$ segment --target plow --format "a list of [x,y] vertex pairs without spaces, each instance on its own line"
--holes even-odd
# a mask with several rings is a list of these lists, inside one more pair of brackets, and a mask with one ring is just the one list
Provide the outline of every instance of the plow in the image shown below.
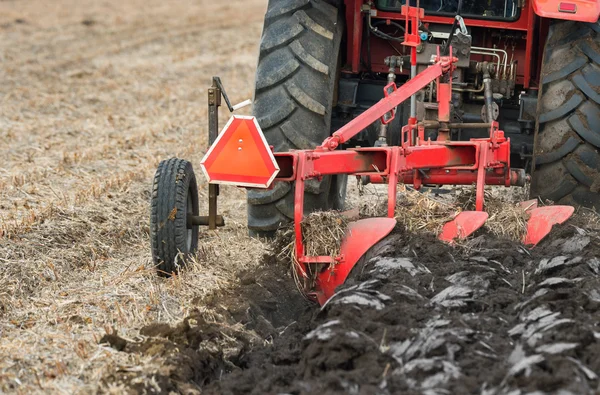
[[[523,245],[532,249],[550,233],[553,226],[569,220],[578,205],[595,207],[589,175],[597,171],[597,158],[590,152],[590,133],[597,133],[597,98],[584,87],[597,83],[596,47],[581,50],[590,60],[545,66],[558,47],[580,36],[564,34],[552,19],[567,20],[571,27],[597,44],[599,4],[594,1],[562,2],[530,2],[492,1],[480,10],[477,2],[416,1],[414,5],[396,1],[364,1],[328,2],[307,0],[272,2],[267,12],[257,77],[253,116],[234,116],[218,134],[218,112],[223,96],[231,113],[241,106],[232,106],[219,78],[215,77],[208,95],[210,148],[200,163],[209,185],[209,216],[200,216],[196,180],[191,164],[178,158],[162,162],[156,174],[153,193],[151,228],[153,256],[160,274],[171,275],[198,249],[198,226],[223,227],[225,219],[216,212],[219,183],[248,188],[249,226],[252,235],[268,235],[291,220],[294,233],[294,265],[298,278],[305,280],[304,293],[323,305],[345,281],[361,258],[395,229],[398,185],[412,185],[414,189],[458,185],[475,185],[475,210],[462,212],[443,226],[438,238],[449,244],[469,238],[486,223],[485,186],[523,187],[533,181],[533,200],[521,203],[529,218]],[[338,256],[308,256],[301,226],[307,214],[319,210],[343,210],[346,178],[355,177],[362,184],[387,184],[387,216],[350,221]],[[326,65],[326,48],[314,49],[320,41],[331,41],[338,54]],[[556,90],[557,85],[578,90],[563,99],[543,95]],[[337,38],[338,24],[327,22],[341,17],[345,9],[347,31]],[[328,77],[298,85],[307,72],[324,74]],[[557,200],[573,204],[538,205],[545,200]],[[287,104],[282,95],[293,98],[287,111],[279,108]],[[568,76],[575,68],[584,70],[574,78]],[[547,42],[545,54],[534,48]],[[567,104],[580,94],[579,104]],[[320,56],[309,54],[311,48]]]

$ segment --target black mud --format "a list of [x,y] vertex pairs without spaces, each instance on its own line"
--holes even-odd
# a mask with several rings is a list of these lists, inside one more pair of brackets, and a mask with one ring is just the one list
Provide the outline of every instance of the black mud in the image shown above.
[[[138,354],[160,356],[164,369],[154,376],[155,390],[210,394],[261,394],[276,393],[309,394],[341,393],[348,394],[499,394],[532,392],[573,394],[594,393],[599,390],[600,358],[600,241],[594,230],[586,229],[576,220],[555,230],[550,238],[531,252],[518,244],[483,235],[471,241],[467,248],[455,248],[439,243],[434,237],[409,235],[399,230],[372,251],[345,286],[322,308],[308,305],[297,293],[284,265],[272,260],[257,273],[242,276],[242,286],[209,302],[218,310],[218,325],[199,311],[176,328],[157,326],[142,329],[142,334],[154,336],[138,344],[123,342],[120,338],[106,339],[116,348]],[[109,377],[106,381],[125,381],[132,390],[150,390],[149,378],[124,372],[120,377]]]

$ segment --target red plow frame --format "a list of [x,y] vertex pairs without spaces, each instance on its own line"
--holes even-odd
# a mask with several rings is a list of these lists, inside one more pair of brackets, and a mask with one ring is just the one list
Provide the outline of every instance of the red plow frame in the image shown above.
[[[454,124],[450,123],[452,84],[452,73],[458,58],[440,55],[440,49],[431,66],[398,88],[394,82],[384,88],[384,98],[340,129],[313,150],[302,150],[273,154],[279,170],[274,182],[291,182],[295,184],[294,207],[295,261],[298,276],[306,280],[305,291],[322,304],[332,296],[339,285],[343,284],[353,267],[370,248],[389,234],[396,225],[395,214],[398,183],[413,185],[418,190],[424,185],[476,185],[476,211],[466,211],[444,226],[440,239],[447,242],[465,238],[483,226],[488,217],[484,210],[484,185],[524,186],[527,180],[525,170],[510,168],[510,142],[501,131],[497,122],[472,124]],[[338,256],[307,256],[302,232],[305,184],[308,179],[341,174],[365,178],[371,183],[388,185],[388,203],[387,218],[370,218],[351,223]],[[437,90],[438,120],[420,122],[413,116],[402,129],[400,145],[337,150],[348,142],[357,134],[380,119],[385,125],[393,119],[396,107],[435,80]],[[535,245],[551,231],[552,225],[565,222],[574,213],[574,208],[568,206],[538,207],[534,202],[529,205],[530,220],[525,244]],[[457,142],[450,140],[450,129],[467,127],[489,128],[488,138]],[[416,47],[420,41],[419,36],[406,29],[404,45],[412,47],[411,65],[416,72]],[[419,8],[403,6],[403,13],[414,28],[419,25]],[[425,128],[439,130],[436,142],[425,138]],[[315,282],[309,281],[309,273],[316,274]],[[240,147],[240,155],[245,155]]]
[[[476,204],[477,212],[464,212],[446,229],[441,238],[450,241],[455,238],[467,236],[479,228],[488,217],[484,211],[484,185],[524,186],[526,179],[525,171],[510,169],[510,142],[498,128],[496,121],[489,125],[490,138],[473,140],[466,142],[451,142],[448,138],[451,74],[457,59],[439,56],[434,64],[383,99],[335,133],[314,150],[276,153],[275,157],[280,169],[276,181],[295,182],[294,224],[296,261],[299,275],[305,279],[311,270],[310,265],[323,265],[328,267],[318,275],[315,297],[322,303],[331,297],[336,287],[342,284],[354,265],[369,248],[389,234],[396,224],[394,219],[398,183],[411,184],[417,189],[424,185],[477,185]],[[304,206],[304,192],[306,180],[336,174],[365,177],[372,183],[388,184],[388,218],[373,218],[353,223],[343,244],[340,256],[334,258],[327,256],[306,256],[302,230]],[[440,130],[437,141],[425,140],[425,125],[413,119],[402,129],[401,146],[394,146],[335,150],[362,130],[388,113],[434,80],[437,84],[439,108],[438,115]],[[474,229],[469,229],[468,223],[479,223]],[[446,77],[447,82],[440,82]]]

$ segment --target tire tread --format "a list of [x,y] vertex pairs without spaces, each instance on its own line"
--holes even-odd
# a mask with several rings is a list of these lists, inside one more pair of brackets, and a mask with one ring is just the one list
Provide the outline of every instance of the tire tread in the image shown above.
[[[269,143],[278,151],[286,151],[290,149],[312,149],[330,135],[331,115],[341,41],[344,29],[343,16],[337,7],[321,0],[270,0],[266,15],[260,50],[253,112]],[[287,184],[265,192],[248,191],[248,225],[252,235],[268,235],[293,218],[293,185]],[[305,189],[305,212],[331,208],[328,191],[322,192],[320,187]]]
[[[551,27],[548,41],[546,45],[542,75],[546,69],[555,70],[544,77],[539,104],[538,133],[537,140],[545,139],[546,126],[557,120],[565,120],[570,130],[562,142],[556,144],[553,149],[542,152],[536,152],[536,168],[533,175],[532,195],[557,202],[583,205],[600,211],[600,199],[596,197],[600,175],[600,169],[585,163],[600,163],[600,93],[597,88],[600,81],[600,35],[598,24],[591,24],[557,21]],[[567,65],[562,67],[566,45],[574,55]]]

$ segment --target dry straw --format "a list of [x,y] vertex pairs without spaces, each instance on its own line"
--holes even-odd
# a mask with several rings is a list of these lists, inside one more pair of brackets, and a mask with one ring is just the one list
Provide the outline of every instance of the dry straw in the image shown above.
[[[526,211],[533,205],[524,206],[519,203],[514,201],[521,198],[510,193],[508,189],[501,187],[491,187],[485,190],[485,211],[490,215],[485,224],[485,229],[492,234],[496,236],[519,242],[523,240],[527,230],[527,223],[529,216]],[[457,198],[457,204],[464,210],[471,210],[475,209],[475,189],[471,188],[460,193]]]
[[334,211],[316,212],[306,216],[302,222],[302,233],[305,244],[305,254],[308,256],[329,256],[333,258],[337,257],[340,253],[341,243],[347,231],[349,221],[342,213]]
[[[340,255],[342,241],[348,230],[349,219],[343,213],[336,211],[321,211],[312,213],[306,216],[301,223],[302,234],[306,256],[328,256],[333,259]],[[296,252],[295,235],[293,226],[288,226],[280,231],[274,244],[275,251],[280,251],[277,255],[279,260],[288,261],[292,263],[292,273],[297,287],[303,294],[307,288],[311,288],[315,283],[317,271],[312,271],[306,272],[296,259]]]
[[[264,253],[264,244],[246,236],[246,192],[223,187],[218,209],[227,219],[227,227],[215,231],[201,230],[200,245],[210,248],[173,279],[157,278],[151,264],[148,229],[152,177],[159,161],[174,155],[194,161],[201,194],[201,212],[206,213],[206,187],[197,162],[207,147],[206,87],[211,83],[207,70],[219,71],[231,98],[238,101],[251,97],[256,52],[264,15],[264,1],[234,1],[248,11],[243,23],[232,17],[234,13],[224,2],[195,5],[169,4],[155,0],[108,1],[103,4],[75,2],[67,15],[48,11],[42,2],[1,2],[0,25],[8,21],[0,46],[22,49],[2,61],[7,69],[0,92],[0,149],[3,161],[0,167],[0,393],[127,393],[110,379],[116,372],[137,371],[142,381],[150,381],[153,373],[164,367],[164,360],[121,352],[97,343],[107,331],[115,330],[124,338],[139,340],[139,329],[152,322],[177,323],[193,308],[205,309],[202,299],[216,290],[236,284],[237,272],[257,266]],[[86,18],[96,19],[111,35],[95,35],[80,22]],[[32,21],[26,31],[12,22],[17,17]],[[147,52],[157,50],[165,57],[148,61]],[[143,23],[139,23],[141,5],[145,9]],[[229,114],[223,110],[221,120],[223,125]],[[237,46],[221,45],[236,39]],[[175,22],[185,12],[187,20]],[[218,37],[213,34],[216,25],[220,30]]]
[[444,224],[453,219],[461,210],[455,205],[437,198],[428,192],[422,193],[403,185],[399,187],[399,196],[396,207],[396,219],[401,224],[410,232],[425,232],[437,234],[440,232]]

